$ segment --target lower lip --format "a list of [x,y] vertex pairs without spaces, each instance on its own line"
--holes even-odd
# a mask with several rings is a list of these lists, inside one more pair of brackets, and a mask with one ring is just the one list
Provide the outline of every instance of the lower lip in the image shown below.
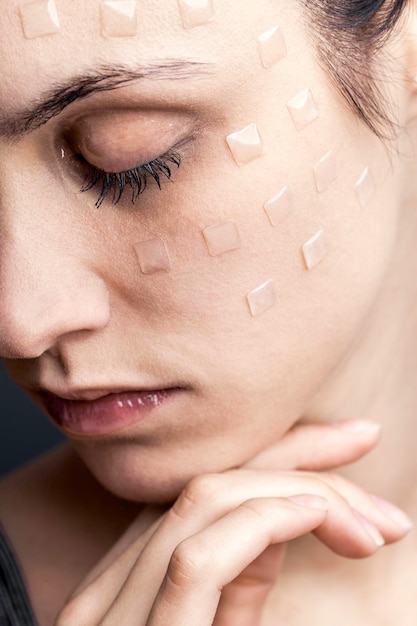
[[77,435],[101,435],[114,432],[143,419],[160,407],[179,393],[180,389],[167,389],[144,392],[127,392],[107,395],[95,401],[78,401],[68,400],[49,394],[43,394],[42,398],[45,409],[55,422],[66,432]]

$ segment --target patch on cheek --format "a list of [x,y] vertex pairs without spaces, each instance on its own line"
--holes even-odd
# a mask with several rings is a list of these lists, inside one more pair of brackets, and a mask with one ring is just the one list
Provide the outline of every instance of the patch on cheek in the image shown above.
[[287,102],[287,107],[297,130],[301,130],[318,118],[318,110],[311,91],[308,87]]
[[167,247],[163,239],[159,238],[156,238],[140,242],[135,245],[135,249],[141,270],[143,274],[152,274],[160,272],[167,272],[171,270],[172,266]]
[[302,249],[305,262],[307,269],[311,270],[317,266],[325,257],[327,255],[328,249],[327,243],[325,235],[324,230],[321,230],[313,236],[310,240],[305,243]]
[[314,167],[314,174],[317,191],[321,193],[325,192],[337,178],[338,174],[338,165],[336,157],[332,150],[324,155]]
[[253,317],[257,317],[268,310],[274,307],[277,301],[277,298],[274,281],[273,280],[269,280],[264,283],[252,291],[247,295],[247,299],[250,310]]
[[215,15],[214,11],[213,0],[178,0],[179,8],[184,28],[192,28],[206,24],[213,19]]
[[36,0],[20,6],[19,10],[24,36],[28,39],[33,39],[57,33],[60,29],[60,24],[56,7],[55,0]]
[[262,64],[265,68],[269,68],[287,56],[287,50],[286,43],[282,32],[278,25],[261,34],[257,39],[259,52]]
[[369,203],[374,195],[376,191],[376,185],[374,177],[372,171],[368,165],[362,173],[355,186],[356,194],[359,202],[362,208],[365,208]]
[[263,155],[264,153],[264,146],[256,124],[252,123],[239,131],[229,135],[226,140],[232,154],[238,166],[242,166]]
[[267,215],[272,225],[275,226],[283,219],[293,211],[293,196],[288,186],[284,186],[278,193],[265,203],[264,208]]
[[104,38],[132,37],[137,34],[137,0],[103,0],[100,5],[101,21],[101,32]]
[[242,246],[240,234],[237,225],[234,221],[231,220],[211,227],[206,228],[203,233],[210,255],[216,256],[241,248]]

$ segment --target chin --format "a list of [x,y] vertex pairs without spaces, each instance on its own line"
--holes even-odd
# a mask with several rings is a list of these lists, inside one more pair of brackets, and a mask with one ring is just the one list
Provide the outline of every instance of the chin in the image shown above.
[[120,445],[91,445],[86,446],[75,444],[76,449],[83,462],[98,482],[108,491],[119,498],[137,503],[168,504],[174,501],[189,482],[195,477],[202,474],[222,472],[242,464],[246,459],[233,459],[233,452],[227,453],[217,450],[217,454],[210,454],[206,445],[203,450],[193,448],[189,450],[180,447],[175,449],[151,448],[125,443]]

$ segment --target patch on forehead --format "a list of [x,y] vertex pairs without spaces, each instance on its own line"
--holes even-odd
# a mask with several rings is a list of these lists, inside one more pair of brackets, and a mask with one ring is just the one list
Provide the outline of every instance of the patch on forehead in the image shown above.
[[215,15],[214,11],[213,0],[178,0],[179,8],[184,28],[192,28],[206,24],[213,19]]
[[259,52],[262,63],[265,68],[269,68],[284,58],[287,54],[287,50],[285,40],[282,32],[279,26],[276,26],[261,34],[257,39]]
[[33,39],[57,33],[60,29],[60,25],[56,7],[55,0],[32,0],[32,1],[19,7],[20,18],[24,35],[27,39]]
[[138,5],[137,0],[102,0],[100,7],[101,15],[101,32],[104,38],[130,37],[136,36],[138,28]]

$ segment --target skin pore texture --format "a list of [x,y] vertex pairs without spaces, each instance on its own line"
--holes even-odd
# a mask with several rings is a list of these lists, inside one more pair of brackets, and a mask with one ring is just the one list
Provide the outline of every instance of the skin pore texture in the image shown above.
[[[0,62],[3,69],[0,91],[0,354],[13,378],[41,405],[40,387],[56,394],[91,399],[112,390],[182,388],[182,392],[144,420],[105,437],[70,436],[72,446],[104,491],[87,473],[69,447],[38,466],[33,475],[52,474],[62,465],[62,483],[48,482],[54,495],[63,485],[73,506],[77,484],[83,484],[77,511],[63,503],[62,508],[87,521],[83,545],[89,545],[87,562],[94,563],[116,538],[135,510],[135,503],[172,502],[193,476],[239,467],[281,437],[299,420],[308,423],[360,418],[383,423],[384,434],[378,448],[364,460],[341,472],[370,491],[392,499],[412,516],[417,514],[415,437],[417,352],[416,313],[416,181],[415,162],[417,69],[413,13],[406,16],[400,33],[387,45],[394,72],[388,95],[401,129],[394,144],[383,143],[350,110],[318,62],[300,4],[283,0],[252,2],[217,0],[215,18],[202,27],[184,28],[176,2],[142,1],[138,36],[105,39],[100,31],[99,2],[59,2],[60,31],[45,37],[24,38],[16,0],[6,0],[0,20]],[[302,587],[303,605],[317,608],[316,624],[330,624],[340,604],[349,607],[346,624],[392,623],[411,624],[414,592],[406,572],[415,570],[415,534],[363,564],[344,560],[305,537],[289,555],[286,575],[271,602],[265,624],[274,623],[275,606],[281,606],[283,623],[302,625],[309,614],[296,600]],[[22,137],[11,138],[19,113],[32,107],[59,85],[114,68],[132,72],[143,66],[144,77],[78,100],[31,133],[32,118],[25,116]],[[88,172],[78,153],[97,168],[115,173],[159,158],[173,150],[182,161],[159,186],[152,179],[132,205],[129,188],[116,205],[111,194],[96,208],[102,187],[79,193]],[[262,156],[238,165],[225,138],[255,123],[264,147]],[[282,28],[288,54],[270,67],[263,67],[257,38],[277,24]],[[137,246],[158,239],[169,249],[170,271],[141,272]],[[241,243],[213,256],[207,241],[207,229],[231,222],[236,223]],[[287,104],[308,87],[319,115],[307,125],[295,125]],[[246,296],[272,280],[275,296],[263,314],[252,315]],[[336,161],[336,175],[320,193],[314,168],[330,150]],[[287,185],[292,202],[272,221],[264,205]],[[358,195],[357,183],[368,167],[373,176],[375,191]],[[322,230],[325,237],[325,252],[303,249]],[[332,581],[333,601],[316,602]],[[394,591],[382,606],[377,605],[384,585]],[[95,494],[98,504],[95,512],[81,507]],[[91,547],[91,534],[98,523],[102,534]],[[73,583],[84,567],[73,563]]]

